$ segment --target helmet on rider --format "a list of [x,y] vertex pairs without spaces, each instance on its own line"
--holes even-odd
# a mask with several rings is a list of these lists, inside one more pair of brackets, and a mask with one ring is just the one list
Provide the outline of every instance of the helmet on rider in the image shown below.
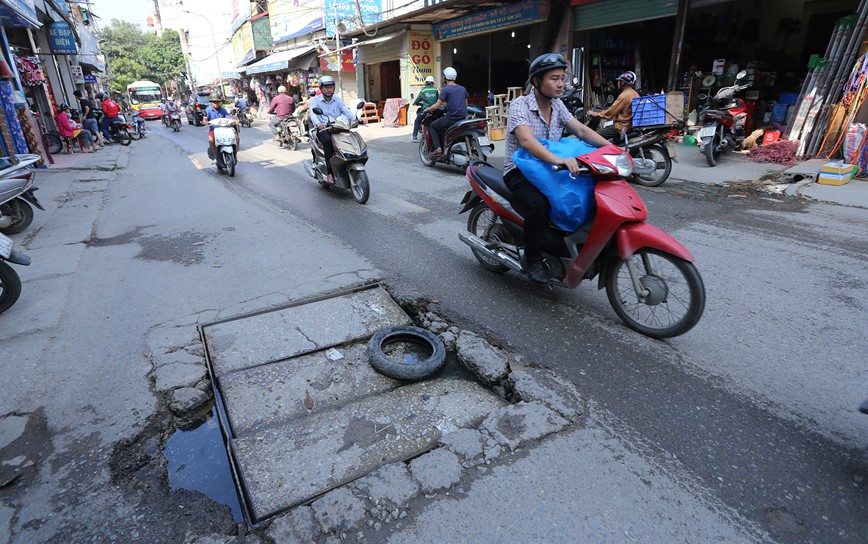
[[327,76],[323,76],[319,79],[319,83],[320,87],[326,86],[329,85],[335,85],[335,81],[333,77],[331,76],[325,75]]
[[59,104],[58,109],[61,111],[68,111],[69,109],[69,108],[68,104],[64,103],[60,103],[62,104]]
[[281,85],[277,88],[278,93],[286,93],[287,90],[285,86]]
[[432,76],[427,76],[425,79],[425,83],[428,84],[434,84],[435,82],[435,78]]
[[615,81],[621,81],[628,85],[634,86],[636,82],[636,74],[631,71],[626,71],[618,76]]
[[540,84],[534,82],[534,78],[540,77],[549,71],[557,69],[567,70],[567,62],[561,54],[557,53],[548,53],[538,56],[530,65],[528,75],[529,83],[547,98],[552,98],[542,93]]
[[218,91],[216,92],[212,92],[209,96],[209,102],[222,104],[223,100],[223,98],[222,94]]
[[102,100],[105,98],[105,94],[101,92],[100,92],[96,94],[95,97],[98,100]]
[[164,103],[167,101],[166,98],[161,98],[161,102]]
[[448,81],[455,81],[457,78],[457,71],[452,67],[448,67],[444,69],[443,74],[444,78]]

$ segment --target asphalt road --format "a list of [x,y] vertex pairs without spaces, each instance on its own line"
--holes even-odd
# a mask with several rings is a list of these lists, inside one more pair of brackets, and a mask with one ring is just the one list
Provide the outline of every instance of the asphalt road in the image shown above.
[[319,188],[305,173],[300,161],[311,157],[306,144],[293,153],[269,142],[264,121],[242,132],[241,164],[234,179],[217,173],[205,156],[205,129],[185,126],[177,135],[151,122],[152,134],[175,142],[220,183],[256,202],[275,206],[338,238],[386,273],[385,282],[396,289],[411,288],[438,302],[447,316],[488,332],[492,338],[527,354],[529,358],[572,379],[589,399],[595,412],[636,450],[687,474],[715,494],[717,499],[783,542],[860,542],[868,532],[868,418],[855,410],[868,395],[868,366],[865,361],[868,314],[868,274],[864,267],[868,253],[868,215],[865,210],[816,204],[692,183],[668,183],[658,190],[639,189],[650,210],[650,221],[683,242],[695,255],[709,294],[705,314],[695,329],[683,337],[661,342],[645,338],[622,325],[595,284],[585,283],[573,291],[540,292],[517,274],[496,275],[482,269],[456,235],[467,219],[456,212],[468,185],[458,168],[423,168],[405,130],[363,126],[360,133],[369,140],[371,197],[366,206],[356,204],[349,193]]

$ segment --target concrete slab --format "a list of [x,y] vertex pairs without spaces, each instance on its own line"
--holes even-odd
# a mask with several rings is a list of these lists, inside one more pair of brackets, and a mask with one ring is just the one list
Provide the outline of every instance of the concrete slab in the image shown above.
[[[453,359],[438,379],[400,386],[388,392],[370,396],[361,391],[344,399],[345,403],[319,411],[315,409],[282,425],[263,428],[234,440],[233,449],[240,475],[249,497],[251,508],[257,520],[279,511],[305,502],[333,488],[366,475],[385,465],[417,456],[437,446],[442,432],[457,428],[477,426],[490,413],[507,404],[503,399],[469,379]],[[271,408],[262,403],[261,410]]]
[[382,327],[411,324],[411,320],[383,288],[376,287],[322,300],[304,303],[281,309],[210,325],[203,328],[214,371],[218,376],[231,372],[289,358],[294,356],[369,337]]
[[854,179],[844,185],[836,186],[811,183],[799,189],[800,194],[819,201],[835,203],[847,206],[854,206],[868,209],[868,181]]

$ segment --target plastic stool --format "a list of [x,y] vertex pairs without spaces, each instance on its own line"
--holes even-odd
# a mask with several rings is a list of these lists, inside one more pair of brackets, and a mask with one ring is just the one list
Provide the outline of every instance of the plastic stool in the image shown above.
[[365,124],[372,122],[380,122],[380,117],[377,110],[377,105],[373,103],[366,102],[363,107],[362,114],[360,118]]

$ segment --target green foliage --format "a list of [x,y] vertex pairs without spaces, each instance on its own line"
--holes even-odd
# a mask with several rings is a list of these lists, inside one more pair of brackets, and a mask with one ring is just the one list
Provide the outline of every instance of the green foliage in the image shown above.
[[181,50],[180,37],[176,31],[167,28],[160,37],[142,31],[139,27],[130,22],[113,19],[110,25],[104,28],[100,36],[102,43],[101,49],[106,56],[112,75],[110,86],[114,91],[125,91],[127,84],[137,80],[150,80],[159,83],[165,87],[170,80],[186,80],[185,61]]

